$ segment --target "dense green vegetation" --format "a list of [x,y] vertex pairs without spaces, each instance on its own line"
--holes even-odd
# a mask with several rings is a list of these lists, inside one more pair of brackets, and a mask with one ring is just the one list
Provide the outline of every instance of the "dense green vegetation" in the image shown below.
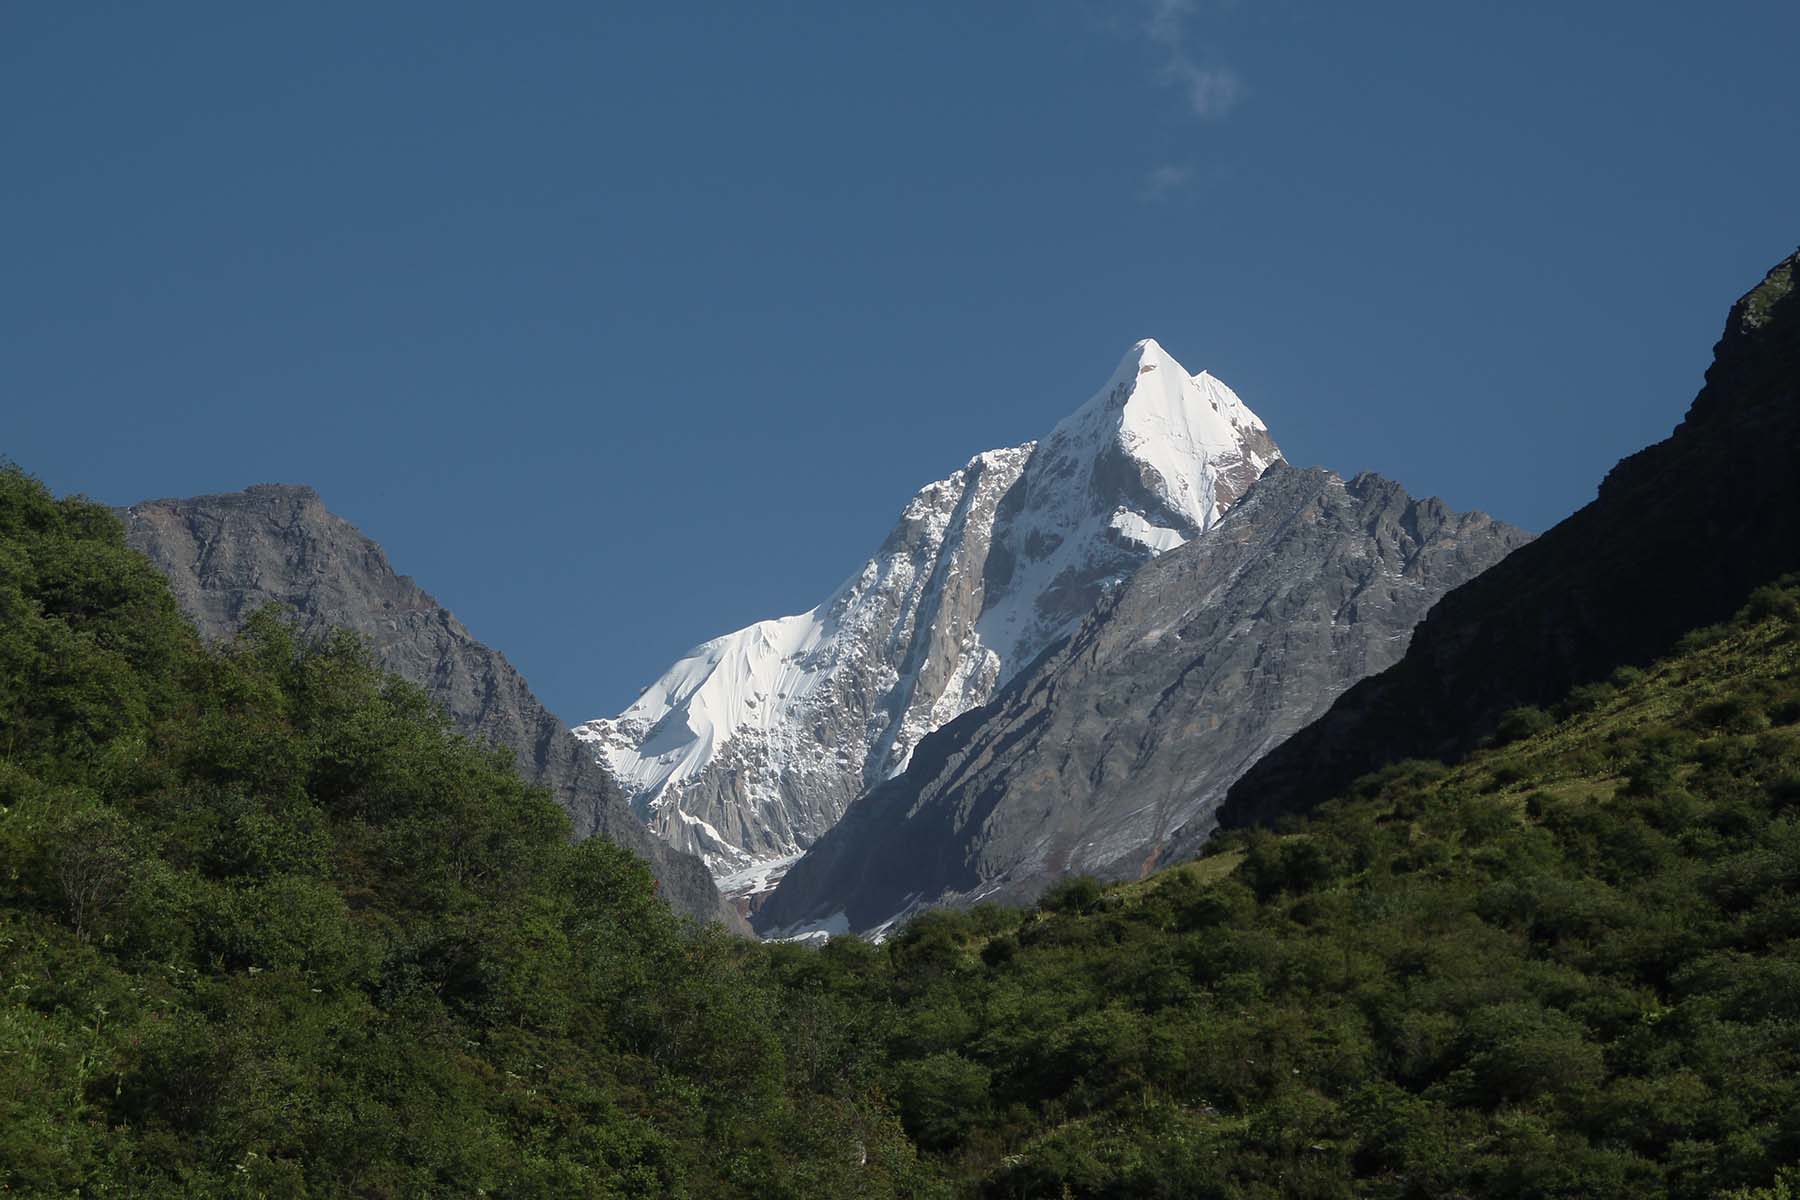
[[805,1004],[784,1005],[767,959],[754,945],[681,927],[638,860],[599,840],[572,847],[561,811],[518,781],[506,759],[457,738],[418,690],[380,675],[354,641],[301,646],[272,613],[219,653],[198,647],[150,564],[124,548],[116,520],[98,506],[54,499],[16,470],[0,472],[0,1193],[39,1196],[881,1196],[912,1193],[916,1156],[874,1091],[873,1062],[845,1054]]
[[1509,713],[1498,745],[1455,767],[1412,761],[1381,772],[1291,830],[1222,835],[1198,862],[1114,889],[1069,880],[1030,913],[935,913],[837,975],[896,1005],[886,1027],[892,1087],[908,1130],[967,1190],[994,1197],[1678,1196],[1785,1197],[1800,1186],[1800,982],[1800,587],[1761,588],[1734,626],[1697,631],[1667,662],[1577,689],[1558,710]]
[[380,675],[353,641],[301,645],[273,612],[220,650],[198,646],[151,567],[125,549],[110,514],[0,470],[0,1194],[53,1196],[1538,1197],[1669,1196],[1777,1200],[1800,1192],[1800,587],[1762,588],[1732,626],[1695,632],[1667,662],[1577,690],[1558,710],[1510,713],[1494,746],[1457,765],[1402,763],[1289,829],[1221,836],[1205,858],[1127,886],[1068,880],[1033,910],[927,914],[887,945],[756,946],[681,925],[658,900],[643,865],[603,842],[569,845],[563,816],[496,755],[457,739],[419,691]]

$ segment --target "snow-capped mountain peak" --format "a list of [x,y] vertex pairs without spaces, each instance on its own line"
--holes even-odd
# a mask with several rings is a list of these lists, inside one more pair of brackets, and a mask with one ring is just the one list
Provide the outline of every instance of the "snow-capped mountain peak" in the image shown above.
[[1224,384],[1206,372],[1191,375],[1153,339],[1136,342],[1101,390],[1057,426],[1037,447],[990,554],[985,610],[979,626],[982,640],[1009,664],[1003,678],[1032,658],[1089,610],[1105,590],[1147,557],[1178,547],[1210,526],[1279,455],[1262,421]]
[[[1192,375],[1152,338],[1134,344],[1105,386],[1084,405],[1056,426],[1048,441],[1064,441],[1077,453],[1094,454],[1112,446],[1156,473],[1159,497],[1195,527],[1208,526],[1231,500],[1219,501],[1216,464],[1244,453],[1266,467],[1272,447],[1244,445],[1268,429],[1229,387],[1205,371]],[[1211,491],[1193,485],[1208,478],[1216,485]]]
[[1103,388],[1038,441],[977,455],[958,471],[916,492],[879,550],[826,601],[808,613],[765,621],[695,647],[617,717],[589,722],[576,730],[608,762],[655,831],[678,846],[700,852],[718,876],[766,886],[866,788],[901,770],[924,734],[989,698],[1001,682],[1065,632],[1135,566],[1207,529],[1279,455],[1263,424],[1228,387],[1208,374],[1191,375],[1153,339],[1133,345]]

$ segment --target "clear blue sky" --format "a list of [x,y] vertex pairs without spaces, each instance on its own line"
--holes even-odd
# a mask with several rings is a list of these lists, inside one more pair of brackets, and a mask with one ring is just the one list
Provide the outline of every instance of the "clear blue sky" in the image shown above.
[[1211,368],[1263,416],[1292,461],[1389,474],[1412,489],[1541,529],[1586,501],[1612,461],[1671,429],[1696,389],[1729,302],[1800,240],[1800,106],[1792,82],[1800,9],[1792,0],[1479,4],[1434,0],[915,4],[13,3],[0,20],[0,450],[56,487],[113,502],[305,481],[524,671],[548,703],[570,721],[614,711],[689,645],[755,619],[810,608],[874,549],[908,494],[984,449],[1036,437],[1097,387],[1132,340],[1153,335],[1192,369]]

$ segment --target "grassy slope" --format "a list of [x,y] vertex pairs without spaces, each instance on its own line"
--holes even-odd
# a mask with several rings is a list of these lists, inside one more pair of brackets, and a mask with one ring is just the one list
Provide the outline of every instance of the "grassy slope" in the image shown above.
[[1800,590],[1765,589],[1735,626],[1696,633],[1671,660],[1576,692],[1557,714],[1515,712],[1505,727],[1515,739],[1454,767],[1412,762],[1386,771],[1287,831],[1226,835],[1205,859],[1112,889],[1072,881],[1034,913],[933,914],[896,940],[876,985],[897,1008],[889,1033],[893,1086],[909,1130],[945,1163],[967,1193],[1000,1196],[1705,1195],[1776,1186],[1777,1172],[1800,1155]]

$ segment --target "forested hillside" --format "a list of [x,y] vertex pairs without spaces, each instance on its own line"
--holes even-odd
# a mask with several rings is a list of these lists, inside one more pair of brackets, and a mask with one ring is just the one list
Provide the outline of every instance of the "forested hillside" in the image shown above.
[[876,1196],[907,1194],[915,1155],[877,1099],[867,1067],[841,1058],[805,1004],[785,1004],[755,945],[685,926],[657,898],[645,864],[600,838],[571,844],[567,819],[544,792],[522,785],[506,758],[459,738],[417,688],[380,674],[353,638],[305,646],[270,612],[218,653],[200,647],[150,563],[125,548],[116,518],[96,505],[52,498],[30,478],[0,472],[0,1193],[39,1196]]
[[0,1191],[30,1196],[263,1196],[1710,1197],[1779,1200],[1800,1180],[1800,852],[1800,585],[1762,587],[1731,625],[1695,631],[1667,661],[1576,690],[1559,708],[1508,713],[1498,741],[1453,769],[1416,761],[1391,768],[1286,829],[1232,833],[1198,861],[1117,888],[1067,880],[1034,909],[930,913],[886,945],[757,946],[685,926],[658,902],[644,864],[599,839],[572,845],[563,814],[496,755],[458,738],[415,688],[383,676],[350,638],[305,645],[271,612],[228,647],[203,649],[108,512],[4,471],[0,494]]
[[1563,1196],[1791,1197],[1800,1175],[1800,993],[1800,586],[1760,588],[1735,624],[1693,632],[1672,659],[1576,690],[1557,710],[1517,709],[1503,721],[1502,740],[1453,769],[1417,760],[1392,767],[1284,830],[1221,834],[1201,860],[1116,888],[1067,881],[1030,914],[991,909],[928,914],[882,952],[827,952],[816,969],[895,1008],[887,1026],[892,1088],[910,1132],[947,1164],[966,1192],[998,1197]]

